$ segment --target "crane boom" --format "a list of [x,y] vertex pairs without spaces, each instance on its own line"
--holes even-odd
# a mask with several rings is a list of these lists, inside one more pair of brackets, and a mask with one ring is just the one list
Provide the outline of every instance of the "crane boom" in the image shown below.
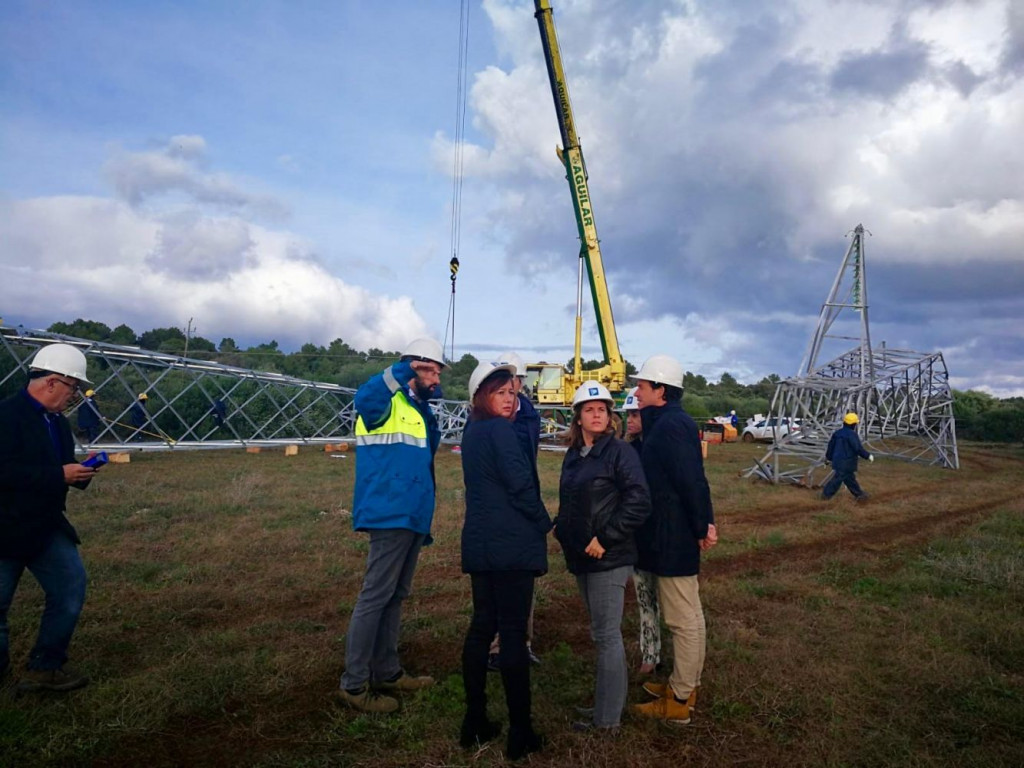
[[591,290],[603,352],[607,365],[595,371],[583,371],[581,356],[581,284],[578,289],[578,305],[576,323],[573,373],[565,383],[564,402],[570,402],[572,391],[587,378],[600,380],[613,392],[623,391],[626,383],[626,365],[620,352],[590,196],[586,166],[577,133],[549,0],[535,0],[535,11],[562,141],[558,155],[565,167],[577,223],[580,241],[580,283],[582,279],[582,268],[585,263]]

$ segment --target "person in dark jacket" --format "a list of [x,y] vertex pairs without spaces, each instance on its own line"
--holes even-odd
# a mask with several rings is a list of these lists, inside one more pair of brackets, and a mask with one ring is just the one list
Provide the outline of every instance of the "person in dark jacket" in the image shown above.
[[833,497],[843,483],[859,502],[867,501],[869,495],[861,489],[856,478],[858,466],[858,456],[873,462],[875,458],[864,449],[857,433],[858,415],[852,411],[844,415],[843,426],[834,432],[829,441],[825,455],[826,462],[831,462],[834,470],[833,475],[822,490],[821,498],[827,500]]
[[365,382],[356,393],[354,403],[358,416],[356,424],[356,472],[352,517],[354,530],[369,533],[369,550],[363,583],[346,634],[345,667],[336,696],[339,703],[363,712],[393,712],[399,708],[398,699],[380,692],[411,692],[434,685],[433,677],[407,674],[401,664],[398,651],[402,602],[409,596],[421,548],[432,541],[430,534],[435,506],[434,456],[440,443],[440,430],[428,402],[445,366],[441,343],[429,338],[418,338],[406,345],[399,361]]
[[97,472],[76,462],[71,427],[62,413],[77,395],[79,385],[86,380],[86,360],[81,351],[69,344],[52,344],[42,348],[31,361],[28,386],[0,404],[0,678],[5,675],[10,662],[8,612],[22,574],[27,568],[45,592],[45,605],[36,640],[24,674],[18,684],[18,691],[68,691],[87,685],[88,677],[66,665],[70,642],[84,604],[87,578],[77,547],[81,540],[65,515],[68,486],[84,490]]
[[221,397],[214,400],[210,410],[210,415],[213,416],[215,427],[220,428],[225,427],[227,416],[227,409],[225,401]]
[[[507,352],[501,358],[494,360],[497,365],[514,365],[513,389],[516,396],[516,405],[513,418],[513,425],[521,445],[530,458],[531,468],[535,476],[535,480],[539,488],[539,476],[537,472],[536,460],[539,450],[540,429],[541,423],[540,417],[532,402],[522,391],[527,372],[525,364],[521,356],[514,352]],[[533,649],[536,592],[527,623],[527,650],[531,663],[538,664],[542,662]],[[498,663],[500,652],[500,634],[496,634],[491,644],[488,660],[488,670],[499,671]]]
[[644,439],[641,459],[652,497],[652,513],[638,533],[639,567],[657,575],[660,607],[673,639],[673,670],[667,684],[645,683],[643,689],[657,699],[634,708],[639,714],[677,724],[690,723],[690,708],[695,704],[706,652],[705,620],[699,596],[700,551],[713,545],[716,539],[710,489],[705,475],[698,430],[694,420],[681,408],[683,369],[676,359],[663,355],[655,355],[648,359],[636,376]]
[[95,399],[95,391],[89,388],[85,393],[82,401],[77,410],[77,417],[78,427],[80,431],[84,432],[88,443],[94,443],[98,438],[100,430],[101,419]]
[[546,535],[552,525],[541,499],[540,490],[530,466],[532,459],[522,448],[513,425],[515,401],[512,366],[486,362],[476,367],[468,382],[473,414],[463,433],[462,454],[466,509],[461,541],[462,570],[471,576],[473,614],[463,647],[462,662],[466,707],[459,743],[468,748],[496,737],[502,729],[486,717],[486,684],[488,649],[496,631],[501,633],[500,669],[510,720],[507,747],[508,758],[517,759],[542,747],[542,739],[531,726],[530,663],[526,646],[526,630],[536,577],[547,572]]
[[129,413],[131,425],[136,429],[131,438],[132,441],[141,441],[144,439],[142,430],[149,423],[149,417],[147,409],[148,394],[144,392],[138,395],[137,399],[132,405]]
[[[633,580],[639,613],[641,662],[639,670],[640,675],[651,675],[660,663],[661,644],[660,627],[660,609],[657,593],[657,576],[636,566],[633,575]],[[628,391],[623,403],[623,410],[626,418],[625,439],[636,451],[639,457],[642,451],[643,440],[641,413],[636,396],[636,387]]]
[[562,465],[559,490],[560,504],[555,523],[555,534],[562,547],[568,569],[575,577],[590,619],[591,634],[597,649],[596,690],[591,722],[574,723],[575,730],[618,729],[627,698],[628,672],[621,628],[626,583],[638,558],[634,532],[650,514],[650,498],[639,455],[626,442],[616,437],[612,414],[614,401],[606,387],[592,380],[582,383],[573,397],[573,415],[569,431],[570,444]]

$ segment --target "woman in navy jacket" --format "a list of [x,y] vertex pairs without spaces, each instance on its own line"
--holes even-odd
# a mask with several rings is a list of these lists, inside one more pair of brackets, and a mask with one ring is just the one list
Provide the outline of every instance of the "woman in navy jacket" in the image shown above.
[[616,436],[611,413],[614,402],[608,390],[596,381],[587,381],[580,386],[573,399],[574,412],[570,428],[570,446],[562,465],[559,513],[555,522],[555,534],[562,546],[569,571],[574,574],[590,619],[591,633],[597,647],[596,690],[592,721],[573,724],[576,730],[618,728],[626,701],[628,673],[621,627],[626,583],[638,558],[634,532],[650,514],[650,497],[639,456],[631,446]]
[[530,666],[526,643],[526,627],[533,595],[534,578],[547,572],[546,534],[552,527],[528,456],[521,446],[512,423],[515,397],[511,381],[515,367],[487,362],[479,365],[470,378],[471,417],[462,439],[462,458],[466,498],[466,513],[462,536],[462,570],[471,575],[473,615],[464,643],[462,660],[467,709],[459,739],[466,748],[497,737],[501,729],[486,716],[486,685],[488,649],[496,631],[502,636],[500,666],[510,721],[507,749],[509,759],[516,759],[541,748],[542,740],[531,727]]

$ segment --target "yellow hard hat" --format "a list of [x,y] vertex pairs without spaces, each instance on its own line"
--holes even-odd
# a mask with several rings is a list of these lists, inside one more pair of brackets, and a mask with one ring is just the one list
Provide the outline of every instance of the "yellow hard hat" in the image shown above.
[[138,399],[141,400],[148,400],[148,396],[149,395],[144,392],[138,395]]
[[90,397],[94,396],[95,393],[93,389],[89,389],[84,392],[85,397]]
[[849,425],[857,424],[859,421],[857,414],[853,412],[848,412],[843,419],[843,423]]

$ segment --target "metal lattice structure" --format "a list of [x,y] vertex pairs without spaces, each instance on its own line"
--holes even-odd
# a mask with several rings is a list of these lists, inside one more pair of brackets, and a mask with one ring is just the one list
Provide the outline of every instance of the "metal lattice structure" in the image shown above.
[[[767,454],[744,473],[749,477],[815,487],[827,481],[830,472],[823,461],[831,433],[840,426],[845,412],[853,411],[860,416],[859,434],[870,452],[884,457],[959,469],[952,395],[946,364],[941,353],[925,353],[871,346],[865,273],[864,228],[858,224],[822,312],[798,376],[779,382],[773,397],[768,418],[779,424],[792,424],[792,430],[779,429]],[[860,343],[823,364],[818,363],[827,344],[854,341]]]
[[[353,437],[356,415],[353,403],[356,390],[331,383],[310,381],[282,374],[239,367],[24,328],[0,327],[0,393],[6,396],[24,384],[31,359],[40,347],[57,342],[72,344],[86,354],[91,382],[101,411],[101,425],[96,439],[91,442],[76,429],[75,437],[79,450],[158,450],[329,443]],[[445,443],[460,443],[469,408],[465,401],[438,400],[431,403]],[[140,428],[130,424],[130,409],[142,391],[148,395],[147,423]],[[553,420],[543,420],[544,437],[555,437],[566,428]],[[76,412],[85,402],[80,400],[66,412],[74,426]],[[216,412],[219,401],[222,415]]]

